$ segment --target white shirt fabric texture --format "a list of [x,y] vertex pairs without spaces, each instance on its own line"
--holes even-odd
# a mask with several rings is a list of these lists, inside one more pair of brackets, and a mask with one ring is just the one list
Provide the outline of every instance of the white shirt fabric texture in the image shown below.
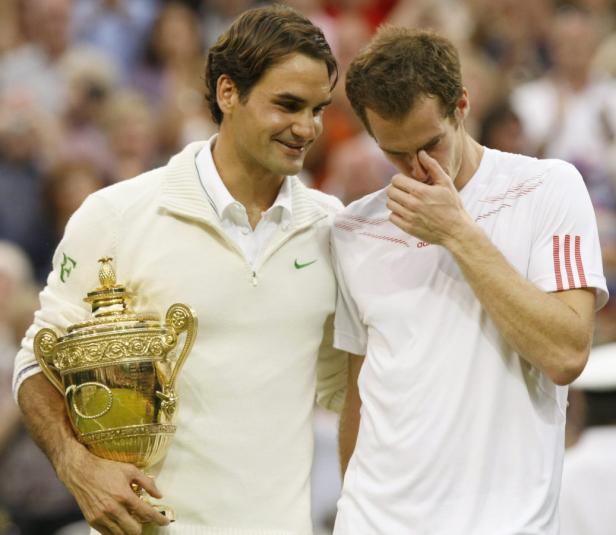
[[[525,361],[508,346],[481,305],[450,253],[445,248],[418,240],[389,222],[385,189],[352,203],[337,217],[332,235],[340,290],[335,323],[335,347],[366,357],[359,378],[361,421],[355,450],[348,467],[339,504],[334,535],[556,535],[558,531],[557,505],[561,473],[567,388],[553,384],[545,374]],[[478,171],[459,193],[466,210],[520,274],[545,292],[584,287],[597,288],[597,306],[605,304],[607,295],[593,210],[581,177],[572,165],[558,160],[538,160],[485,148]]]
[[288,231],[290,225],[292,208],[291,191],[291,177],[285,177],[277,197],[271,207],[262,213],[262,217],[253,231],[251,227],[245,207],[232,197],[219,174],[213,159],[212,152],[217,136],[213,136],[207,146],[199,152],[196,158],[196,163],[201,183],[210,202],[219,218],[224,231],[239,247],[251,266],[254,266],[258,256],[273,237],[279,226],[284,232]]
[[577,443],[565,452],[560,503],[561,535],[607,535],[613,532],[616,528],[616,425],[587,428]]
[[208,142],[191,143],[165,166],[92,194],[71,218],[53,260],[53,268],[41,297],[41,305],[17,355],[13,383],[15,394],[26,378],[40,371],[32,352],[32,339],[40,328],[49,327],[62,334],[69,325],[86,320],[90,311],[82,298],[98,285],[98,258],[113,256],[117,277],[134,294],[133,309],[137,312],[157,312],[162,318],[170,305],[177,302],[189,304],[198,314],[199,330],[193,347],[177,380],[179,402],[174,424],[178,427],[165,459],[151,470],[164,497],[161,502],[174,508],[178,520],[166,529],[149,529],[148,533],[182,535],[311,535],[309,474],[313,455],[312,417],[315,399],[326,408],[340,410],[346,382],[346,354],[333,349],[333,319],[336,296],[336,284],[330,256],[330,236],[334,213],[342,207],[337,199],[306,187],[295,177],[288,179],[292,208],[288,230],[278,229],[251,265],[235,242],[228,237],[200,184],[195,158]]

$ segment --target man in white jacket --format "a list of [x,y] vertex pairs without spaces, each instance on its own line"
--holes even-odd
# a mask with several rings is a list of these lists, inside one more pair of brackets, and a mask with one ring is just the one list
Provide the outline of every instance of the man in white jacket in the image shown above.
[[[271,7],[245,12],[209,51],[206,69],[207,99],[220,132],[208,141],[188,145],[165,166],[93,194],[74,215],[57,250],[39,310],[17,356],[13,388],[32,434],[50,459],[62,481],[75,496],[88,522],[103,535],[140,534],[145,523],[155,532],[213,535],[307,535],[311,533],[309,475],[312,457],[312,410],[315,397],[328,408],[341,408],[347,364],[344,354],[333,350],[331,342],[336,289],[329,253],[331,217],[342,206],[338,200],[307,188],[294,176],[301,170],[305,154],[322,130],[322,115],[337,77],[336,63],[320,30],[291,8]],[[195,345],[179,377],[177,431],[165,460],[156,468],[156,484],[133,466],[97,458],[77,441],[69,425],[61,397],[41,373],[32,353],[32,338],[42,326],[63,333],[68,325],[84,320],[89,313],[81,298],[97,283],[97,258],[113,256],[118,278],[141,296],[134,309],[163,311],[173,302],[186,302],[196,310],[200,326]],[[176,509],[177,521],[165,529],[169,521],[133,493],[132,482]]]

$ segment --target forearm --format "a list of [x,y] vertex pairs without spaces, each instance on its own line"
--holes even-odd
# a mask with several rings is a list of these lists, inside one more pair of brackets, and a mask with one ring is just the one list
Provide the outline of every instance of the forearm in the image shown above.
[[359,411],[348,410],[346,402],[345,406],[340,416],[339,433],[339,451],[341,472],[343,479],[346,472],[350,459],[353,454],[359,428]]
[[25,424],[34,440],[47,456],[57,473],[59,478],[64,481],[66,475],[70,470],[68,466],[68,459],[77,452],[85,452],[85,448],[78,442],[70,424],[62,396],[43,374],[39,373],[25,380],[19,389],[18,402],[24,417]]
[[361,401],[357,384],[359,375],[364,358],[356,355],[349,355],[349,360],[347,386],[347,391],[342,412],[340,416],[339,431],[339,452],[342,478],[344,478],[349,461],[354,451],[359,430]]
[[592,330],[576,311],[554,295],[542,291],[525,279],[516,271],[476,224],[465,225],[461,232],[445,244],[453,256],[475,294],[505,340],[521,357],[544,371],[556,384],[569,384],[581,371],[586,361],[592,338]]

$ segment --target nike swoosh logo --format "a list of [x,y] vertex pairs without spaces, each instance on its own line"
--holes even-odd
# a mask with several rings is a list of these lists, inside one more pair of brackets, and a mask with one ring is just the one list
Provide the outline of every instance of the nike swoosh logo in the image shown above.
[[296,269],[301,269],[305,267],[309,266],[313,264],[317,261],[316,259],[312,261],[305,263],[299,263],[296,258],[294,265]]

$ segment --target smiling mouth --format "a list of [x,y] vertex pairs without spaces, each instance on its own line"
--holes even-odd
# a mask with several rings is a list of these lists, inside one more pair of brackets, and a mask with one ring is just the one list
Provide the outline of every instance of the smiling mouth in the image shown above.
[[285,142],[280,140],[276,140],[279,144],[283,146],[287,151],[297,155],[303,154],[306,150],[308,146],[308,143],[301,144],[291,143]]

